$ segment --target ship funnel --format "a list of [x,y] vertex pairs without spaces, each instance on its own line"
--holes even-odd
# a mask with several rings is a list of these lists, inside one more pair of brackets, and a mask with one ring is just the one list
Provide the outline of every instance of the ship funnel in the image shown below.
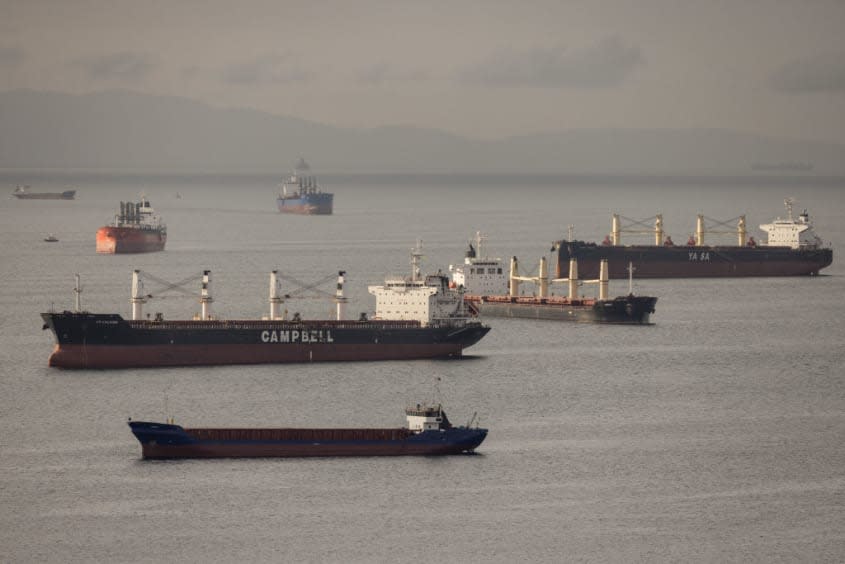
[[569,267],[568,288],[568,296],[570,300],[577,299],[578,273],[578,263],[576,258],[571,258]]
[[278,270],[273,270],[270,274],[270,291],[269,295],[270,311],[270,320],[284,319],[279,314],[280,306],[283,302],[280,285],[277,274],[278,274]]
[[518,261],[516,256],[511,257],[510,269],[509,282],[510,290],[510,297],[517,297],[519,294],[519,287],[520,283],[518,271]]
[[599,282],[599,299],[604,300],[608,299],[609,287],[609,274],[608,259],[601,259],[600,263]]
[[540,260],[539,271],[538,275],[539,291],[539,298],[548,298],[548,293],[549,281],[548,276],[547,261],[544,255]]
[[204,270],[203,272],[200,301],[201,307],[201,319],[206,320],[211,318],[211,309],[210,305],[214,301],[210,294],[210,270]]
[[145,296],[143,294],[143,284],[139,276],[140,270],[133,270],[132,281],[132,295],[130,301],[132,305],[132,320],[139,320],[143,318],[143,304],[147,301]]
[[344,295],[343,287],[344,283],[345,271],[339,271],[338,276],[336,294],[335,298],[337,311],[337,320],[340,321],[344,319],[347,299]]

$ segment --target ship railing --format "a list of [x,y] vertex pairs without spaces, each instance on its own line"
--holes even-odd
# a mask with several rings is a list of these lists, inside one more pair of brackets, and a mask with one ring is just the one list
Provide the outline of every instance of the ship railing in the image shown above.
[[349,320],[303,320],[299,321],[285,320],[171,320],[129,320],[125,321],[133,328],[156,329],[166,330],[170,329],[227,330],[252,330],[277,329],[281,326],[291,329],[310,329],[319,328],[342,329],[358,329],[363,328],[388,329],[419,328],[422,324],[416,320],[387,320],[375,318],[371,318],[365,321]]

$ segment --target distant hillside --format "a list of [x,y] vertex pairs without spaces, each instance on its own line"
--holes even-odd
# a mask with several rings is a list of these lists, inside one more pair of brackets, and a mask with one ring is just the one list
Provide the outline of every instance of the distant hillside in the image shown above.
[[437,130],[407,127],[364,129],[340,128],[248,109],[221,109],[188,99],[112,91],[81,95],[16,90],[0,94],[0,168],[149,168],[174,170],[287,171],[299,156],[306,156],[320,171],[369,172],[409,172],[676,173],[751,174],[753,163],[812,162],[811,174],[845,174],[845,145],[775,139],[735,131],[704,129],[674,130],[576,130],[487,141],[464,138]]

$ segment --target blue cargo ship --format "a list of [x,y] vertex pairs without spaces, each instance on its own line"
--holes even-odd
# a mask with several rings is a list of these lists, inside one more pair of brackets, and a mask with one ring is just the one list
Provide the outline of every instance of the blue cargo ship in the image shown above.
[[329,215],[333,213],[333,194],[323,191],[316,179],[311,173],[310,165],[301,157],[293,172],[283,184],[277,199],[278,210],[282,213],[289,213],[305,215]]
[[437,455],[472,453],[487,436],[488,429],[468,426],[452,426],[441,405],[417,405],[406,409],[407,427],[396,428],[187,428],[171,423],[140,422],[128,421],[131,431],[142,445],[142,457],[148,459],[200,458],[368,456]]

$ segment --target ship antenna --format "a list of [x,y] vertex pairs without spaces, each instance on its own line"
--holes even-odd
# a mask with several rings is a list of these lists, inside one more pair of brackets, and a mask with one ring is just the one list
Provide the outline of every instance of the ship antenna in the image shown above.
[[793,207],[794,199],[790,197],[785,199],[784,202],[786,209],[787,209],[788,217],[787,219],[791,222],[793,222]]
[[568,227],[568,239],[569,241],[573,241],[574,239],[574,226],[570,224]]
[[632,284],[633,286],[633,272],[637,269],[633,266],[632,262],[629,262],[629,264],[627,268],[629,275],[629,295],[633,295]]
[[75,275],[75,282],[76,282],[74,290],[75,296],[75,310],[78,314],[81,310],[81,294],[83,290],[80,284],[80,276],[77,272]]

